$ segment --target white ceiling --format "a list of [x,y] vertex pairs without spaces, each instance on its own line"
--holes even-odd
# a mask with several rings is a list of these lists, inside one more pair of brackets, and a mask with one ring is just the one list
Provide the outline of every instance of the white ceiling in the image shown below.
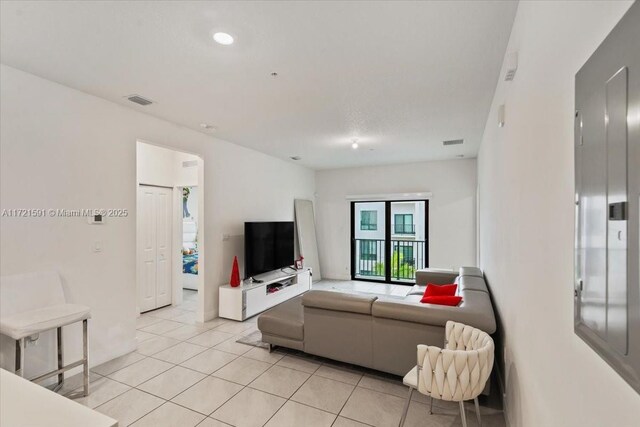
[[[453,158],[461,153],[470,158],[476,155],[499,74],[517,4],[503,1],[395,2],[27,2],[2,2],[0,24],[0,59],[5,64],[200,131],[202,121],[217,126],[214,136],[285,159],[299,154],[301,164],[318,169]],[[212,31],[225,31],[235,36],[236,42],[230,46],[217,45],[211,38]],[[154,100],[157,104],[141,108],[122,97],[136,93]],[[464,146],[442,147],[442,140],[465,138]],[[351,150],[351,138],[358,137],[361,149]]]

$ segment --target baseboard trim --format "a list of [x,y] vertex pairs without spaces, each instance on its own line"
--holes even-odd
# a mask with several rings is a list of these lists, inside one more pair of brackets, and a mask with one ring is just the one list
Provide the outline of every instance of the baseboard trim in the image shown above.
[[208,310],[210,311],[205,311],[203,315],[204,322],[212,320],[216,318],[218,314],[216,310]]
[[[115,350],[108,353],[108,354],[96,359],[95,360],[92,356],[90,351],[89,355],[89,369],[100,365],[107,362],[135,351],[137,348],[137,341],[135,338],[132,340],[128,340],[124,345],[118,346]],[[83,368],[84,367],[80,366],[65,372],[65,378],[67,379],[72,377],[83,372]]]
[[[96,360],[91,360],[91,353],[90,356],[90,368],[104,363],[127,354],[131,353],[137,349],[137,341],[135,336],[133,340],[129,340],[123,345],[117,347],[116,349],[105,356]],[[98,363],[92,363],[96,361]]]
[[319,281],[329,280],[333,280],[348,281],[352,280],[350,276],[342,276],[338,275],[337,277],[334,276],[330,277],[326,276],[322,276],[321,280]]

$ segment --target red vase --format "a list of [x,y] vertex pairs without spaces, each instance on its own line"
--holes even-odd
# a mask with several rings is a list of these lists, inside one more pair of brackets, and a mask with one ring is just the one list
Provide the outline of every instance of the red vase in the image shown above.
[[231,276],[230,280],[230,284],[232,287],[236,287],[240,285],[240,277],[238,263],[237,256],[234,256],[234,257]]

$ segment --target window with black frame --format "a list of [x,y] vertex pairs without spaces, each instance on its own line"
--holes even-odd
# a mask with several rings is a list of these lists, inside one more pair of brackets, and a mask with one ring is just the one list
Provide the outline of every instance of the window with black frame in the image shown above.
[[373,210],[366,210],[361,211],[360,230],[373,231],[377,230],[377,211]]
[[413,214],[394,214],[394,234],[415,234],[415,226],[413,217]]
[[399,201],[372,201],[352,202],[351,207],[352,226],[351,269],[353,279],[404,284],[415,284],[415,271],[428,267],[428,200],[401,200]]

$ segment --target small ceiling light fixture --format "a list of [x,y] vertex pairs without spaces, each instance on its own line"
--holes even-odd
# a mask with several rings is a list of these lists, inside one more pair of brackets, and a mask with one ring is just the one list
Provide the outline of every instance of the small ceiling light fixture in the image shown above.
[[295,161],[298,161],[302,159],[300,156],[291,156],[290,158]]
[[233,44],[234,40],[234,39],[230,34],[222,32],[217,32],[213,34],[213,40],[222,45],[229,45]]
[[200,127],[206,130],[214,130],[217,128],[214,126],[206,123],[202,123],[201,122]]
[[354,139],[353,138],[351,146],[353,150],[358,149],[359,145],[357,141],[359,140],[355,139]]

